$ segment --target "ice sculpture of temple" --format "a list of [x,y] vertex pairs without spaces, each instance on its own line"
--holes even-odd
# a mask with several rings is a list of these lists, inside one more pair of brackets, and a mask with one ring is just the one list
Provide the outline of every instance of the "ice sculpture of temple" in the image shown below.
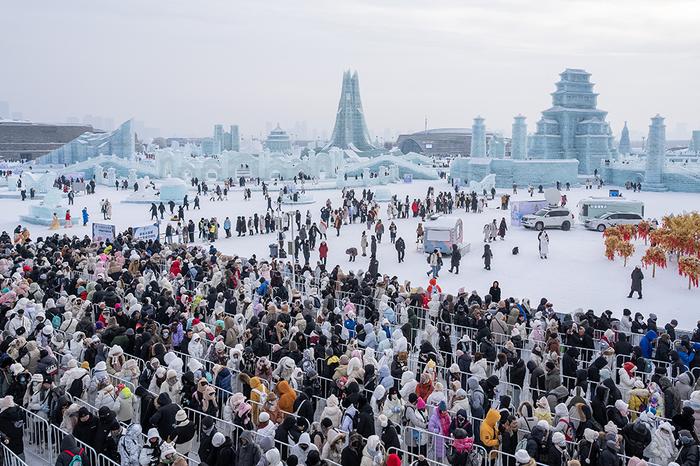
[[325,151],[333,147],[348,149],[361,154],[376,151],[376,147],[371,144],[360,96],[358,73],[348,70],[344,73],[334,129],[330,141],[323,149]]
[[581,69],[567,69],[560,74],[560,80],[556,84],[556,91],[552,94],[553,106],[542,112],[542,117],[537,123],[537,131],[532,137],[532,144],[529,157],[535,159],[575,159],[579,161],[579,173],[590,175],[601,165],[601,161],[613,158],[616,152],[610,127],[605,120],[607,112],[597,108],[597,94],[593,92],[593,85],[590,81],[590,74]]
[[574,185],[579,184],[579,175],[594,175],[604,162],[615,158],[617,153],[609,124],[605,120],[607,112],[597,108],[597,94],[593,92],[593,85],[590,81],[590,74],[580,69],[565,69],[556,85],[556,90],[552,94],[553,106],[542,112],[542,117],[537,123],[536,132],[528,139],[525,118],[520,115],[515,117],[513,127],[511,158],[504,158],[499,151],[485,151],[473,135],[485,133],[484,118],[476,117],[472,129],[472,157],[453,159],[450,171],[452,177],[465,185],[472,181],[480,181],[488,175],[496,174],[496,186],[505,188],[513,185],[554,185],[557,181]]
[[111,155],[123,158],[131,158],[135,152],[135,138],[132,120],[127,120],[114,131],[107,133],[84,133],[75,139],[45,155],[36,159],[36,164],[55,164],[68,165],[84,161],[100,155]]

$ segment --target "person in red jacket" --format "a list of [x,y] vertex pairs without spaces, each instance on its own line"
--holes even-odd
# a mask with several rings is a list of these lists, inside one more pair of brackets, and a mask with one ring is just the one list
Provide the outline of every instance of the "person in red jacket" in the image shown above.
[[327,263],[328,245],[325,241],[322,241],[319,246],[319,257],[321,261],[324,266],[325,267]]
[[180,262],[179,258],[172,262],[170,269],[170,274],[174,277],[178,276],[181,272]]

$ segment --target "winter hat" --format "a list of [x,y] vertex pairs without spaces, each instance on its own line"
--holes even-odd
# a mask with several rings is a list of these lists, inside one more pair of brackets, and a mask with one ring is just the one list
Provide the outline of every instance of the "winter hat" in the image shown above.
[[587,427],[584,431],[584,437],[588,442],[593,443],[599,436],[598,432],[592,429],[588,428]]
[[393,453],[389,454],[386,460],[386,466],[401,466],[401,459],[397,454]]
[[628,414],[628,404],[626,403],[622,400],[617,400],[615,403],[615,407],[621,414],[626,415]]
[[520,449],[515,452],[515,459],[518,464],[524,465],[529,463],[531,459],[531,458],[528,453],[525,449]]
[[552,441],[554,445],[560,446],[564,446],[566,445],[566,441],[565,436],[562,432],[554,432],[552,436]]
[[23,372],[24,372],[24,366],[20,363],[15,363],[10,366],[10,371],[12,375],[16,376]]
[[14,402],[13,397],[8,395],[2,398],[0,398],[0,412],[4,412],[5,410],[15,406]]
[[386,415],[383,414],[378,417],[381,427],[386,427],[388,424],[388,419]]
[[216,449],[217,448],[224,444],[225,440],[225,436],[221,433],[217,431],[212,438],[212,447],[213,445]]
[[259,414],[258,420],[261,424],[262,423],[268,422],[270,420],[270,416],[267,412],[263,412]]
[[630,466],[647,466],[648,464],[646,461],[635,456],[632,456],[628,461],[627,465]]
[[164,443],[161,450],[161,455],[160,457],[162,461],[166,461],[168,456],[174,454],[176,454],[176,451],[173,445],[168,443]]
[[107,367],[106,366],[106,362],[104,361],[99,361],[95,366],[95,370],[98,371],[105,371]]
[[546,431],[548,431],[551,427],[549,423],[545,420],[539,420],[537,424],[538,427]]
[[604,426],[604,430],[606,434],[612,434],[616,435],[618,431],[618,429],[616,425],[611,421],[610,421]]
[[173,369],[168,369],[166,373],[166,379],[176,378],[177,376],[177,372]]
[[43,381],[43,376],[40,374],[33,374],[31,380],[36,383],[42,383]]
[[180,409],[181,410],[178,410],[176,414],[175,419],[178,423],[180,422],[184,422],[188,420],[187,414],[184,410]]
[[148,439],[155,438],[161,439],[160,438],[160,436],[158,432],[157,428],[151,428],[148,430],[147,437]]
[[567,406],[563,403],[559,403],[555,408],[555,414],[561,418],[562,417],[568,417],[569,412]]
[[[279,450],[276,448],[272,448],[265,453],[265,458],[270,466],[276,466],[282,463],[280,460],[281,456]],[[222,442],[223,444],[223,439]]]

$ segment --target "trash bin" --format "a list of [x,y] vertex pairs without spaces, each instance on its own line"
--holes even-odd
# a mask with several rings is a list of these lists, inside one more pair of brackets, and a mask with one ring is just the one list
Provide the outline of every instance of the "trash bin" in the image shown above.
[[270,257],[273,258],[279,257],[278,256],[279,251],[278,244],[276,243],[271,243],[269,246],[270,253]]

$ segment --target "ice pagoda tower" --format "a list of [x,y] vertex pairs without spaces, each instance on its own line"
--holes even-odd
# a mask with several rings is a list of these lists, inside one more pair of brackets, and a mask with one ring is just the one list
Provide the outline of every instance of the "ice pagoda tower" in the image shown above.
[[526,159],[527,155],[527,131],[526,116],[518,115],[514,117],[514,120],[512,126],[511,159]]
[[668,191],[668,187],[663,182],[663,174],[665,162],[665,142],[666,144],[664,118],[657,114],[656,116],[651,119],[652,123],[649,127],[646,161],[646,167],[643,188],[646,191]]
[[618,147],[618,152],[623,155],[630,155],[631,151],[629,132],[626,120],[624,126],[622,130],[620,139]]
[[481,158],[486,157],[487,152],[486,141],[486,128],[484,122],[484,118],[478,116],[473,120],[470,151],[470,157]]
[[360,96],[358,75],[356,71],[352,73],[349,69],[343,74],[343,79],[335,124],[330,142],[323,148],[324,152],[332,147],[337,147],[341,149],[349,149],[358,152],[365,152],[376,150],[375,146],[371,144],[369,134],[365,120]]
[[597,93],[592,92],[594,84],[590,82],[590,74],[581,69],[567,69],[560,74],[560,80],[556,84],[556,91],[552,94],[553,106],[542,112],[542,117],[537,123],[537,129],[532,138],[532,148],[528,157],[535,159],[577,159],[579,163],[579,174],[591,174],[600,167],[602,161],[614,158],[616,152],[613,143],[613,139],[609,124],[605,120],[607,112],[597,108]]

